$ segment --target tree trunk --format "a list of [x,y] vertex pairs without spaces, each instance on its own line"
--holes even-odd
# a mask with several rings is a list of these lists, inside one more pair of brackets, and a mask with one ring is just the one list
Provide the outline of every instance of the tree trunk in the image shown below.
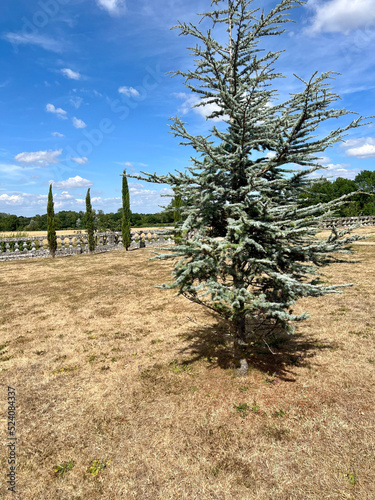
[[235,374],[240,377],[246,377],[248,374],[248,363],[246,357],[247,353],[246,332],[246,325],[245,318],[243,315],[236,323],[236,328],[234,340],[235,371]]

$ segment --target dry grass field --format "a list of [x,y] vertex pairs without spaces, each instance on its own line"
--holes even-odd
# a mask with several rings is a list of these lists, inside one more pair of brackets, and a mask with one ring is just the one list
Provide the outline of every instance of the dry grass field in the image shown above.
[[[260,344],[251,357],[251,372],[246,379],[234,378],[226,325],[200,307],[153,286],[168,281],[172,262],[149,261],[148,249],[54,259],[0,263],[0,381],[1,476],[0,497],[27,500],[90,500],[101,499],[178,500],[232,499],[277,500],[373,500],[375,496],[375,325],[375,246],[370,243],[354,246],[360,263],[335,265],[325,271],[330,284],[356,282],[342,294],[299,301],[298,310],[309,310],[312,319],[297,326],[296,335],[272,343],[273,354]],[[16,388],[17,420],[17,494],[7,493],[7,385]]]

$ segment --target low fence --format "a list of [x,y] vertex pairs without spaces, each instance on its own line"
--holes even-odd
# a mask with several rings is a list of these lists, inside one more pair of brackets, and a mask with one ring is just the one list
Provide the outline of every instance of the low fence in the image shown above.
[[[20,260],[29,258],[48,257],[50,256],[46,237],[16,237],[12,238],[0,238],[0,261],[9,260]],[[85,253],[89,253],[87,234],[73,234],[71,235],[62,235],[57,237],[58,249],[57,247],[56,256],[67,256]],[[132,231],[130,249],[140,248],[150,246],[162,246],[172,244],[173,240],[166,232],[158,231],[145,232],[141,231]],[[99,233],[95,234],[96,246],[94,253],[99,253],[116,250],[123,248],[122,235],[120,232]]]
[[[12,238],[0,238],[0,261],[9,260],[19,260],[28,258],[45,257],[50,256],[46,237],[16,237]],[[130,249],[140,248],[150,246],[162,246],[173,244],[173,240],[167,231],[132,231]],[[73,234],[71,235],[62,235],[57,237],[58,247],[56,252],[56,256],[67,256],[89,252],[88,245],[88,239],[86,234]],[[96,233],[96,247],[94,253],[100,253],[123,248],[121,232]],[[375,216],[365,216],[363,217],[348,217],[328,219],[323,222],[323,228],[328,229],[334,225],[337,227],[347,227],[356,225],[367,226],[375,226]]]
[[364,226],[375,226],[375,216],[364,216],[360,217],[346,217],[327,219],[323,221],[324,227],[326,230],[334,226],[337,227],[348,227],[357,225]]

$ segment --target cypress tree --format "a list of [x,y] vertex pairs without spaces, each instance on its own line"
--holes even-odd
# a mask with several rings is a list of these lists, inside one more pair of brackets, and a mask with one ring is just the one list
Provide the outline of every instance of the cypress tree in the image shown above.
[[179,243],[181,239],[181,233],[180,229],[182,217],[181,218],[182,199],[181,194],[179,194],[175,189],[175,195],[173,200],[173,204],[174,212],[173,210],[174,224],[175,230],[174,239],[176,243]]
[[48,247],[51,254],[54,259],[57,248],[57,239],[55,227],[55,221],[54,206],[52,190],[52,184],[50,184],[47,207],[47,235]]
[[131,231],[130,218],[131,213],[130,210],[130,201],[128,185],[126,173],[124,169],[122,179],[123,177],[122,184],[122,200],[123,204],[122,215],[122,226],[121,224],[122,232],[122,237],[123,245],[127,251],[131,244],[131,234],[130,229]]
[[[213,311],[227,321],[233,340],[237,374],[247,375],[249,350],[255,341],[267,341],[268,334],[279,329],[293,333],[294,323],[308,318],[308,313],[294,314],[293,307],[299,297],[316,296],[341,292],[340,287],[349,285],[327,286],[320,278],[320,269],[332,263],[345,262],[338,254],[351,252],[350,244],[361,237],[335,230],[326,241],[316,238],[321,222],[346,202],[348,194],[332,201],[307,207],[301,203],[301,196],[311,184],[309,175],[322,167],[319,163],[319,155],[329,147],[341,141],[346,131],[363,125],[363,117],[358,118],[326,135],[316,135],[316,129],[327,120],[346,116],[350,111],[333,107],[338,98],[330,86],[333,73],[314,74],[308,81],[297,77],[300,88],[284,102],[280,102],[273,83],[283,76],[273,68],[281,51],[260,52],[259,43],[266,37],[280,37],[289,10],[303,1],[284,0],[267,14],[252,8],[252,0],[212,0],[213,10],[201,15],[201,20],[212,21],[212,29],[206,33],[192,24],[180,23],[176,26],[181,35],[193,37],[196,41],[189,46],[195,61],[194,69],[174,73],[183,76],[186,86],[199,97],[196,107],[210,105],[211,113],[207,119],[222,119],[220,126],[213,125],[208,136],[194,136],[188,131],[184,122],[176,117],[170,127],[174,135],[183,139],[182,144],[192,146],[197,154],[186,171],[165,175],[143,173],[136,178],[157,183],[166,183],[179,190],[184,199],[182,231],[186,238],[156,259],[175,259],[172,283],[161,288],[178,290],[184,297]],[[228,43],[224,45],[213,37],[218,27],[220,40],[224,29],[229,33]]]
[[87,192],[86,199],[86,227],[88,238],[89,251],[92,252],[95,250],[94,226],[93,214],[91,202],[90,191],[90,187]]
[[173,214],[175,226],[176,224],[176,227],[181,220],[182,219],[181,214],[182,199],[181,195],[176,192],[174,197],[173,204],[174,210]]

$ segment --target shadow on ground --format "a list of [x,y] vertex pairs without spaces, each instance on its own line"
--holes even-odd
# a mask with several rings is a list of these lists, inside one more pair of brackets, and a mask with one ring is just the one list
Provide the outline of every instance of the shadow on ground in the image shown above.
[[[250,368],[257,369],[268,375],[270,383],[276,378],[286,381],[295,382],[294,367],[305,367],[313,365],[312,359],[316,356],[317,352],[328,349],[332,350],[338,347],[335,343],[325,342],[308,334],[301,333],[289,334],[280,331],[273,334],[266,341],[259,340],[249,345],[247,358]],[[202,360],[209,361],[211,369],[218,366],[223,369],[234,368],[233,343],[232,337],[228,333],[228,327],[226,323],[218,321],[215,325],[193,326],[186,333],[181,336],[185,345],[180,350],[180,354],[184,355],[184,363],[189,364]]]

